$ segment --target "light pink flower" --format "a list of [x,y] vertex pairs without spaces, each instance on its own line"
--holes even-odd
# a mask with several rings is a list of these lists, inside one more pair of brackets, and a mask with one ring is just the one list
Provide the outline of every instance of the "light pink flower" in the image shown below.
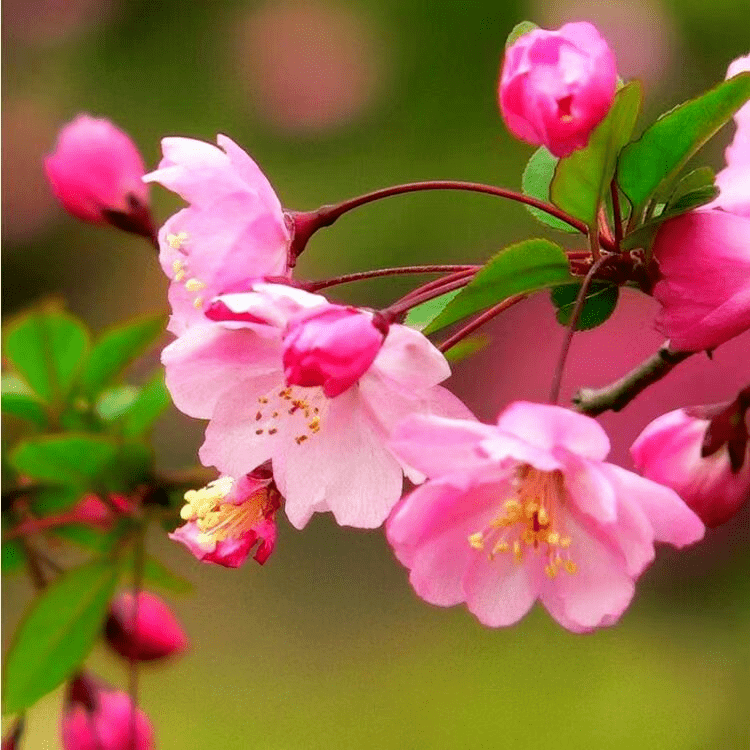
[[561,625],[578,633],[616,622],[633,598],[635,580],[654,559],[654,541],[665,541],[680,547],[702,538],[704,527],[698,518],[671,490],[604,461],[610,447],[606,434],[593,419],[556,406],[515,402],[500,414],[497,426],[431,417],[412,417],[396,429],[393,446],[400,456],[430,478],[397,506],[387,523],[387,536],[399,560],[410,570],[410,580],[417,593],[428,602],[446,607],[464,602],[483,624],[494,627],[509,625],[523,617],[538,598]]
[[131,592],[123,593],[114,598],[110,604],[110,613],[105,626],[105,634],[108,644],[118,653],[125,658],[146,661],[158,660],[184,651],[188,644],[187,638],[179,622],[165,603],[158,596],[146,591],[141,591],[138,595],[136,608],[134,613],[135,598]]
[[254,559],[261,564],[265,563],[275,547],[276,535],[275,515],[280,505],[280,497],[267,471],[260,469],[252,474],[245,475],[236,480],[229,476],[223,476],[199,490],[188,491],[185,495],[186,504],[181,511],[181,517],[188,522],[168,536],[185,545],[196,558],[204,562],[235,568],[243,564],[257,543]]
[[[436,414],[470,418],[470,413],[453,395],[438,385],[451,374],[446,360],[424,336],[402,325],[391,325],[379,351],[367,370],[349,388],[330,398],[322,386],[289,385],[284,376],[284,336],[309,309],[321,312],[316,323],[321,325],[326,313],[337,316],[342,308],[329,304],[324,297],[282,285],[256,284],[253,292],[220,296],[207,313],[218,322],[192,327],[163,351],[168,386],[177,407],[191,416],[210,419],[200,456],[203,462],[233,476],[242,475],[271,458],[274,477],[285,500],[286,513],[294,527],[302,528],[314,512],[332,511],[339,524],[368,528],[380,526],[401,494],[404,468],[388,447],[387,440],[393,425],[410,414]],[[341,370],[351,374],[362,363],[357,347],[351,352],[358,365]],[[406,470],[411,479],[421,476]]]
[[287,256],[291,238],[282,207],[269,182],[255,163],[239,146],[225,136],[219,135],[216,140],[221,148],[190,138],[171,137],[162,139],[163,157],[157,170],[147,175],[143,180],[159,183],[183,197],[190,205],[172,216],[159,231],[160,261],[163,269],[171,281],[169,297],[173,313],[169,329],[179,335],[190,325],[204,320],[203,309],[206,301],[221,293],[247,289],[251,280],[265,276],[288,276]]
[[614,54],[594,26],[586,22],[564,24],[557,32],[537,29],[523,35],[506,50],[499,86],[499,100],[502,117],[512,134],[523,141],[536,145],[545,145],[554,156],[564,157],[586,146],[591,132],[606,117],[615,96],[617,71]]
[[703,441],[710,423],[709,419],[695,416],[692,410],[679,409],[658,417],[643,430],[630,449],[637,469],[647,478],[674,489],[707,526],[714,527],[732,518],[750,497],[750,446],[742,446],[741,464],[733,472],[727,442],[710,455],[702,456]]
[[671,340],[672,349],[683,351],[710,350],[750,328],[750,217],[737,216],[718,209],[693,211],[666,221],[657,232],[653,247],[653,256],[658,264],[659,279],[652,294],[662,307],[655,321],[656,328]]
[[154,231],[149,206],[148,186],[142,182],[145,170],[142,158],[131,138],[107,119],[96,119],[82,113],[60,131],[54,152],[46,157],[44,163],[46,173],[55,194],[67,211],[82,220],[96,224],[108,224],[124,230],[152,238]]
[[132,702],[127,693],[113,690],[88,675],[84,674],[79,676],[70,684],[61,723],[62,741],[65,750],[154,750],[153,730],[146,714],[140,709],[135,710],[135,743],[133,743],[133,709]]

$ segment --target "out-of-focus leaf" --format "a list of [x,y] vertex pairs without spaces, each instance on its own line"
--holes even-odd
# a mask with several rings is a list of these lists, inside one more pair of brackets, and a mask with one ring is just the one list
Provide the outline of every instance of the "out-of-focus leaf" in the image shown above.
[[118,445],[104,437],[64,434],[62,435],[44,436],[24,441],[12,452],[11,461],[17,471],[34,479],[55,484],[68,484],[85,488],[109,465],[118,452]]
[[143,436],[152,426],[155,421],[160,415],[171,403],[171,398],[164,383],[164,375],[162,370],[153,379],[143,386],[140,392],[127,411],[122,420],[122,431],[124,436],[130,438],[137,438]]
[[[188,594],[194,589],[190,582],[171,570],[162,562],[154,557],[147,555],[144,560],[143,579],[147,585],[162,589],[177,594]],[[132,553],[124,560],[123,571],[126,576],[132,577]]]
[[3,575],[11,574],[19,571],[25,564],[26,559],[21,542],[17,540],[3,541],[1,549],[2,554],[1,565]]
[[119,574],[119,568],[111,562],[96,561],[64,573],[37,598],[16,633],[5,663],[3,686],[4,712],[10,713],[23,711],[60,684],[76,670],[88,654],[100,632]]
[[505,49],[506,49],[516,42],[522,36],[534,30],[539,28],[538,25],[530,21],[522,21],[514,26],[507,38],[505,44]]
[[445,356],[448,361],[454,363],[460,361],[485,348],[490,343],[490,338],[482,333],[462,340],[445,352]]
[[82,492],[77,488],[73,486],[56,486],[43,489],[35,493],[31,500],[31,509],[37,515],[44,516],[70,509],[82,496]]
[[106,531],[102,531],[89,526],[79,525],[59,526],[54,531],[55,535],[83,549],[102,554],[108,553],[127,531],[130,527],[128,520],[123,520],[113,529]]
[[716,86],[704,94],[680,105],[666,113],[644,132],[640,139],[626,147],[621,156],[618,167],[618,183],[638,213],[662,185],[669,183],[686,163],[750,98],[750,73],[742,73]]
[[118,446],[115,454],[97,475],[97,484],[108,491],[126,494],[133,491],[138,486],[148,482],[152,474],[153,455],[151,449],[144,444],[136,442],[127,442]]
[[141,389],[135,386],[129,385],[125,385],[112,388],[104,392],[98,400],[96,404],[96,411],[100,418],[106,422],[113,421],[124,415],[131,407],[137,398]]
[[[576,330],[587,330],[595,328],[605,322],[615,310],[619,296],[619,287],[605,282],[593,282],[590,286],[576,326]],[[560,324],[567,327],[570,323],[577,297],[581,287],[581,283],[559,286],[551,291],[552,302],[557,309],[556,317]]]
[[15,416],[30,422],[39,427],[45,427],[47,423],[47,417],[44,407],[28,386],[19,378],[12,374],[3,374],[2,379],[2,412]]
[[70,389],[81,367],[89,345],[88,332],[81,322],[71,316],[61,312],[32,312],[12,322],[7,329],[5,340],[5,353],[23,379],[44,402],[51,403],[62,401]]
[[466,287],[462,289],[437,317],[425,329],[426,333],[437,331],[467,316],[485,309],[512,296],[568,283],[572,280],[566,255],[558,245],[543,239],[531,239],[505,248],[491,258]]
[[81,385],[84,392],[93,397],[113,381],[128,365],[142,354],[165,330],[166,320],[162,315],[143,318],[108,330],[95,342],[81,378]]
[[595,223],[599,206],[615,174],[618,154],[631,137],[640,109],[642,98],[640,82],[634,81],[622,87],[617,93],[609,113],[591,134],[588,144],[584,149],[578,150],[558,162],[550,188],[552,203],[591,226]]
[[409,311],[405,320],[405,324],[420,331],[425,329],[445,308],[452,299],[456,297],[461,290],[453,290],[445,294],[423,303],[413,308]]
[[[559,160],[554,156],[543,146],[533,153],[528,162],[522,176],[522,190],[525,195],[548,202],[550,201],[550,186]],[[558,230],[573,233],[578,231],[568,224],[541,210],[530,206],[525,206],[535,218],[542,223]]]

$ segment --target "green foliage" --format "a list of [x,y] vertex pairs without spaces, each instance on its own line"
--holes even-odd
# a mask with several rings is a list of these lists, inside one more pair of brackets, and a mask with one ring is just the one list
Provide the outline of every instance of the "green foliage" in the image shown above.
[[193,587],[191,583],[171,570],[159,560],[151,556],[146,556],[144,563],[143,577],[145,582],[152,586],[160,588],[175,594],[186,594],[191,592]]
[[[619,298],[619,287],[610,283],[596,281],[591,283],[578,319],[576,330],[587,330],[595,328],[603,323],[611,316],[615,309]],[[551,291],[551,299],[557,310],[556,317],[558,322],[565,327],[569,326],[577,298],[581,288],[581,284],[570,284],[557,287]]]
[[688,173],[679,181],[666,204],[663,215],[668,216],[675,216],[709,202],[718,195],[718,189],[715,184],[715,176],[713,170],[709,167],[701,167]]
[[448,361],[454,363],[462,360],[485,348],[490,342],[490,338],[482,334],[468,337],[460,341],[445,352],[445,356]]
[[1,553],[2,551],[1,566],[2,574],[5,575],[11,574],[19,571],[25,563],[26,557],[23,550],[23,547],[19,540],[2,541]]
[[426,327],[425,332],[430,333],[441,329],[465,317],[481,311],[514,295],[524,294],[570,282],[571,278],[566,255],[558,245],[543,239],[531,239],[505,248],[491,258],[466,287],[462,289],[437,317]]
[[[543,145],[532,154],[524,170],[522,178],[522,190],[525,195],[548,202],[550,201],[550,187],[559,160],[549,152]],[[541,210],[530,206],[525,206],[538,221],[552,228],[562,231],[574,233],[576,229],[568,224]]]
[[162,370],[141,389],[140,393],[130,406],[123,417],[122,430],[124,436],[128,438],[139,438],[146,434],[160,414],[171,404],[171,399],[164,382],[164,374]]
[[445,308],[451,300],[455,298],[460,290],[453,290],[433,299],[423,303],[411,309],[408,313],[404,323],[420,331],[424,330]]
[[559,161],[550,188],[550,196],[555,205],[591,226],[595,224],[599,207],[615,174],[618,155],[630,139],[640,110],[642,95],[640,83],[635,81],[622,87],[617,93],[610,112],[591,134],[588,145]]
[[530,21],[522,21],[514,26],[506,39],[505,45],[505,49],[507,49],[521,37],[526,34],[534,30],[539,28],[538,25]]
[[41,429],[47,425],[47,416],[43,405],[24,382],[18,376],[11,374],[3,374],[2,379],[2,412],[30,422]]
[[10,323],[5,334],[5,355],[31,389],[46,404],[60,403],[68,394],[83,363],[89,344],[89,333],[79,321],[65,313],[57,311],[35,311]]
[[99,418],[106,422],[111,422],[123,416],[131,407],[137,398],[140,392],[138,387],[130,385],[122,385],[107,390],[102,393],[95,406],[95,411]]
[[81,378],[81,388],[86,395],[93,396],[99,393],[124,371],[128,365],[142,354],[164,331],[166,322],[164,316],[158,315],[144,318],[111,328],[100,336],[93,347]]
[[618,183],[639,214],[649,200],[662,187],[671,182],[686,163],[733,115],[750,97],[750,73],[743,73],[724,82],[702,95],[680,105],[661,117],[643,133],[640,139],[626,147],[621,156],[618,168]]
[[88,654],[101,630],[107,611],[107,607],[118,580],[119,568],[110,561],[96,561],[64,573],[37,598],[15,635],[13,643],[6,657],[3,684],[3,711],[9,713],[22,712],[73,674]]

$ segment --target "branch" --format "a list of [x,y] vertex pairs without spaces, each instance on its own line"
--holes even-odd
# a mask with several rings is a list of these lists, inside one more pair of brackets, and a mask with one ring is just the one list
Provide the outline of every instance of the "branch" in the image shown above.
[[645,389],[667,375],[677,365],[696,352],[676,352],[671,350],[667,340],[657,352],[624,376],[608,386],[598,389],[583,388],[572,398],[577,410],[590,416],[596,416],[608,410],[620,411]]

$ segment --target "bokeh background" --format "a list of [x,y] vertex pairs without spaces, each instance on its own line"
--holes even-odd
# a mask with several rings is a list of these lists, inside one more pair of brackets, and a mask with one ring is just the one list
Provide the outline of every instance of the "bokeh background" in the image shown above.
[[[377,0],[6,0],[3,4],[3,138],[2,211],[5,314],[16,311],[46,295],[55,295],[97,329],[136,313],[164,309],[166,285],[150,248],[140,240],[78,224],[54,204],[40,165],[60,126],[81,110],[109,117],[134,136],[150,165],[156,165],[162,135],[178,134],[213,140],[217,131],[230,135],[256,158],[289,208],[310,208],[388,184],[426,178],[470,179],[517,187],[529,148],[510,140],[496,110],[495,89],[503,41],[513,25],[526,17],[548,27],[569,20],[594,19],[615,47],[623,77],[642,77],[647,89],[646,115],[653,116],[723,78],[728,62],[750,48],[750,7],[745,0],[572,0],[568,2]],[[238,572],[204,566],[154,532],[148,548],[195,583],[193,595],[171,601],[193,640],[191,654],[165,669],[143,669],[141,696],[163,750],[362,748],[654,748],[660,750],[750,748],[750,516],[746,512],[686,553],[662,549],[656,564],[642,577],[634,604],[616,627],[587,636],[571,636],[538,609],[513,629],[485,630],[464,609],[441,610],[418,601],[380,533],[340,529],[327,517],[317,516],[302,534],[282,522],[277,550],[263,569],[251,562]],[[481,260],[510,242],[547,233],[521,208],[486,196],[432,193],[394,198],[351,214],[313,240],[299,268],[309,278],[384,265]],[[452,386],[486,420],[514,398],[545,399],[562,336],[545,293],[512,309],[488,331],[493,344],[478,356],[456,366]],[[628,465],[627,446],[648,420],[674,407],[728,399],[750,379],[749,334],[719,348],[712,361],[698,355],[637,400],[631,410],[601,419],[613,438],[614,459]],[[575,336],[564,392],[610,381],[653,351],[661,340],[652,327],[655,304],[627,291],[619,310],[603,328]],[[159,422],[155,438],[162,465],[177,468],[193,462],[203,426],[172,412]],[[27,750],[58,748],[59,690],[29,712]],[[22,578],[10,578],[3,588],[3,638],[5,646],[32,593]],[[383,305],[407,289],[404,279],[341,288],[340,298]],[[124,684],[124,668],[97,647],[90,665],[113,683]],[[154,189],[155,210],[161,222],[179,205],[174,197]],[[718,169],[730,128],[701,157]]]

